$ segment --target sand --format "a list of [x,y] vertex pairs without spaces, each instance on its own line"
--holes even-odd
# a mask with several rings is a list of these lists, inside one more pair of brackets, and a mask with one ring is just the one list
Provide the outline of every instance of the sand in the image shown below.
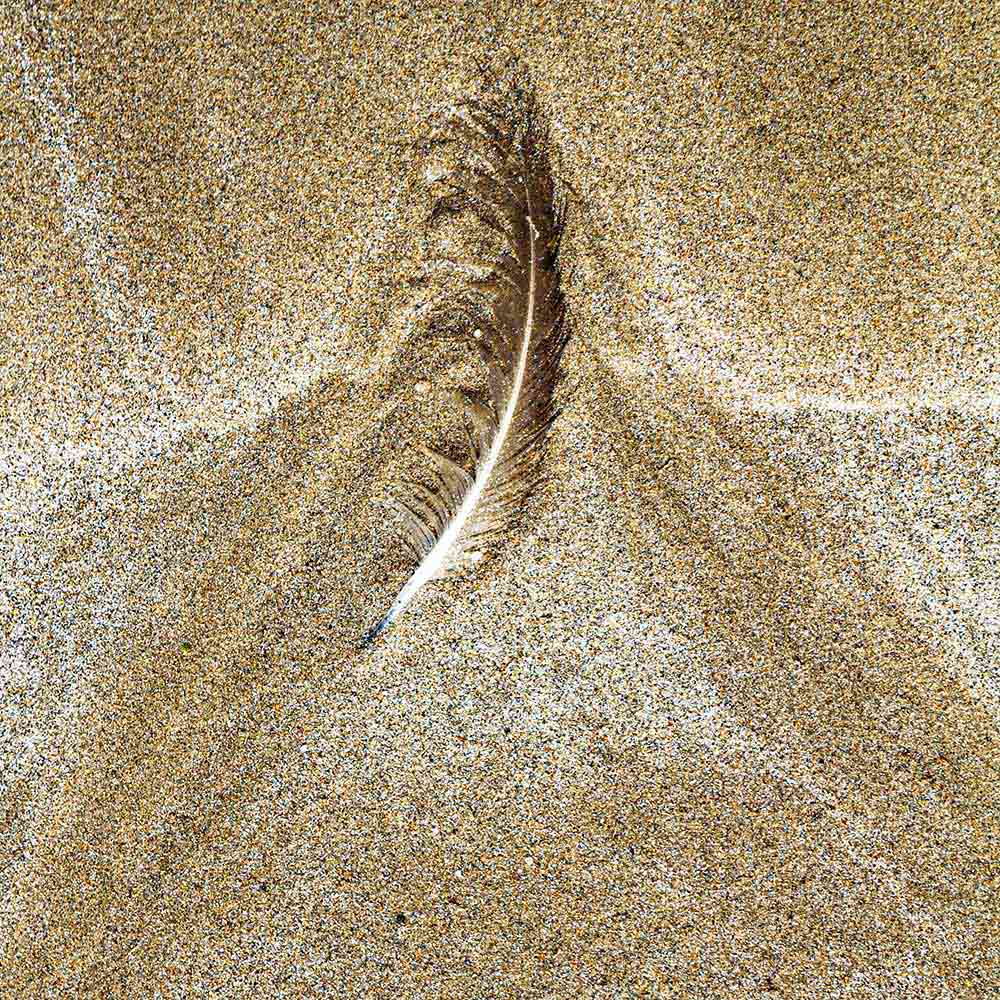
[[[1000,158],[997,12],[991,5],[563,4],[132,6],[0,8],[0,900],[0,997],[42,997],[985,998],[997,990],[1000,846],[999,254]],[[418,142],[431,116],[471,86],[475,59],[516,51],[534,76],[564,180],[577,192],[563,251],[573,336],[544,485],[507,541],[471,577],[430,588],[380,644],[359,656],[357,637],[383,613],[409,569],[382,501],[417,443],[448,448],[459,439],[449,390],[482,379],[465,346],[428,327],[416,303],[428,253],[455,233],[428,225],[430,163]]]

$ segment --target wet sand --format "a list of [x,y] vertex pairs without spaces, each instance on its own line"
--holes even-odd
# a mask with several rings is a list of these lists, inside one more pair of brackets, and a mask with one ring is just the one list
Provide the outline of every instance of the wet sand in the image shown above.
[[[614,6],[327,8],[300,3],[261,11],[53,8],[51,13],[0,11],[0,517],[0,996],[39,997],[987,997],[997,980],[1000,597],[1000,364],[998,32],[989,8],[641,5],[622,13]],[[560,174],[577,193],[563,250],[573,334],[545,484],[506,543],[470,577],[430,589],[377,647],[359,655],[356,640],[386,609],[409,568],[381,502],[416,443],[448,448],[461,440],[449,390],[483,378],[462,344],[426,327],[412,282],[451,230],[429,225],[428,162],[415,145],[431,116],[470,87],[476,58],[501,47],[522,55],[549,118]]]

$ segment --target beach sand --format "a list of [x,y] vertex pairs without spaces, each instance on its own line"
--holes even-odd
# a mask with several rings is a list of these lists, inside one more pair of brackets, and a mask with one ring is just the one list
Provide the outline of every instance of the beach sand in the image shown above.
[[[989,4],[679,4],[353,6],[279,3],[260,7],[61,5],[0,10],[0,704],[0,997],[46,997],[987,998],[1000,983],[1000,683],[1000,364],[1000,99],[996,8]],[[383,503],[415,444],[455,448],[459,425],[449,390],[483,378],[467,348],[423,321],[414,281],[451,229],[428,225],[433,165],[418,145],[434,115],[473,86],[475,61],[516,52],[533,77],[572,204],[563,253],[572,340],[543,484],[506,542],[469,577],[429,588],[381,643],[359,654],[357,639],[386,609],[410,569]]]

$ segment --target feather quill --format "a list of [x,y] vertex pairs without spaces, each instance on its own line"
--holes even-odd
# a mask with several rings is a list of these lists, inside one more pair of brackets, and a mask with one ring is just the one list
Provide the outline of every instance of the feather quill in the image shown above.
[[449,184],[457,198],[503,238],[503,251],[489,276],[473,278],[467,291],[451,307],[466,318],[488,368],[489,406],[463,394],[473,466],[471,473],[442,454],[423,448],[433,467],[434,488],[410,482],[392,502],[404,525],[403,539],[417,564],[387,613],[363,637],[362,646],[368,645],[394,622],[428,581],[447,577],[474,565],[507,525],[541,477],[543,448],[547,432],[558,415],[553,396],[568,335],[558,256],[565,223],[565,201],[556,196],[546,133],[539,120],[532,91],[515,86],[508,94],[464,100],[450,123],[457,139],[468,143],[476,158],[457,171]]

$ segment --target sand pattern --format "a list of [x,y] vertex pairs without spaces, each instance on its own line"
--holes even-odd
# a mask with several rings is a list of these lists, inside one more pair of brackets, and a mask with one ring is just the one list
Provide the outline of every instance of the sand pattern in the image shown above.
[[[988,5],[470,4],[389,7],[301,3],[243,7],[9,6],[0,12],[0,970],[0,997],[665,997],[984,998],[1000,979],[1000,535],[999,33]],[[356,641],[396,593],[409,568],[382,502],[414,444],[461,445],[451,389],[481,385],[482,363],[420,312],[430,253],[474,240],[459,218],[428,222],[437,163],[421,140],[428,120],[471,86],[475,56],[514,51],[528,64],[550,122],[560,175],[576,193],[562,250],[572,337],[547,471],[519,530],[469,577],[432,586],[377,647],[359,655]]]

